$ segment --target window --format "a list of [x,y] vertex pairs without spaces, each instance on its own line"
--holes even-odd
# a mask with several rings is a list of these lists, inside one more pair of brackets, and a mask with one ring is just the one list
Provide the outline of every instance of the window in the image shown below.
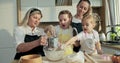
[[[109,24],[109,26],[114,25],[115,26],[119,25],[120,27],[120,20],[119,22],[120,18],[120,0],[106,0],[106,23],[107,27]],[[111,11],[111,15],[110,13]]]
[[114,33],[113,30],[116,32],[117,32],[118,36],[120,36],[120,0],[106,0],[106,22],[107,28],[106,28],[108,32],[110,31]]

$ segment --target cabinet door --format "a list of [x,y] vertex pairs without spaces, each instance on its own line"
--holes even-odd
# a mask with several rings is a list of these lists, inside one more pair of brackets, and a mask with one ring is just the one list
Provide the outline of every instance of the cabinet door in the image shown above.
[[92,7],[101,7],[102,5],[102,0],[90,0]]
[[[37,4],[39,5],[36,6],[41,7],[54,7],[55,5],[55,0],[37,0]],[[33,1],[34,1],[35,0],[33,0]]]
[[23,19],[23,17],[24,17],[26,12],[31,8],[37,8],[41,10],[43,15],[43,19],[42,17],[41,22],[49,22],[56,21],[56,19],[54,19],[55,13],[54,15],[55,11],[55,0],[21,0],[21,19]]
[[[72,0],[72,5],[70,6],[55,6],[55,0],[21,0],[21,19],[23,19],[23,17],[29,8],[33,7],[37,7],[38,8],[42,11],[43,17],[41,21],[42,22],[58,22],[58,15],[61,10],[69,10],[72,14],[73,16],[76,12],[76,6],[79,1],[80,0]],[[102,0],[90,0],[92,6],[94,7],[98,7],[102,6]]]
[[37,7],[37,0],[21,0],[21,8],[24,7]]
[[41,22],[56,22],[56,18],[57,20],[56,16],[57,17],[55,13],[56,13],[55,8],[56,7],[38,7],[41,9],[43,16],[41,20]]

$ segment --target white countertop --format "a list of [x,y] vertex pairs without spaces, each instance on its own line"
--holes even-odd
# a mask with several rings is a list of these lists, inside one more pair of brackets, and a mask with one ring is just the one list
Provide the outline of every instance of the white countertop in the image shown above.
[[[104,55],[95,55],[91,57],[93,58],[99,63],[112,63],[111,56],[106,54],[102,54]],[[43,57],[43,63],[66,63],[65,60],[66,59],[62,59],[58,61],[51,61],[46,58],[47,57]],[[87,63],[89,62],[84,62]]]

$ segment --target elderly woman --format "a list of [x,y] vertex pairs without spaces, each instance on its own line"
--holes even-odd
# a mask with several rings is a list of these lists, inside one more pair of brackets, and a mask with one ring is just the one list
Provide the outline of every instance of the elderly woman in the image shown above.
[[21,56],[27,55],[30,54],[39,54],[43,56],[44,56],[43,47],[45,44],[46,46],[47,38],[45,35],[44,30],[36,26],[38,26],[40,22],[41,17],[42,19],[42,14],[40,10],[36,8],[32,8],[28,10],[21,24],[19,25],[21,26],[16,27],[14,33],[16,44],[16,51],[17,51],[15,56],[14,59],[18,61],[14,61],[13,63],[17,63]]

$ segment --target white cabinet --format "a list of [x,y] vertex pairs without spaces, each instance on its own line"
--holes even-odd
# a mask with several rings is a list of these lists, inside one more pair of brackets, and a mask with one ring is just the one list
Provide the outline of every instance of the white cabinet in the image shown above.
[[21,0],[21,8],[24,7],[37,7],[37,0]]
[[21,6],[24,7],[46,7],[55,6],[55,0],[21,0]]
[[[43,17],[41,21],[44,22],[58,22],[58,15],[61,10],[69,10],[72,14],[73,16],[76,12],[76,6],[79,1],[80,0],[72,0],[72,5],[70,6],[55,6],[55,0],[21,0],[21,17],[23,20],[23,17],[29,8],[33,7],[37,8],[36,7],[40,9],[42,11]],[[90,0],[92,6],[94,7],[98,7],[102,6],[102,0]]]
[[56,19],[55,14],[55,0],[21,0],[21,18],[19,19],[24,19],[22,18],[26,15],[25,14],[29,9],[35,7],[33,8],[38,8],[42,11],[43,17],[41,21],[44,22],[49,22],[56,21],[55,17]]
[[76,12],[76,7],[70,6],[56,6],[55,9],[55,16],[54,17],[55,21],[58,21],[58,15],[61,10],[69,10],[72,14],[73,16]]
[[90,0],[91,4],[91,6],[95,7],[99,7],[102,6],[102,0]]
[[54,7],[55,5],[55,0],[39,0],[37,1],[38,7]]

